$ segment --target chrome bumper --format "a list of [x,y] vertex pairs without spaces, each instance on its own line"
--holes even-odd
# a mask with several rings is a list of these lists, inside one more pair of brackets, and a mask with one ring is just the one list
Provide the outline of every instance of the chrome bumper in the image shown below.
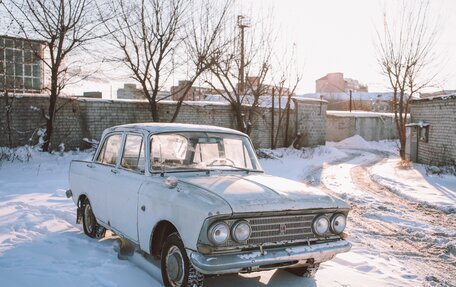
[[194,267],[200,272],[204,274],[218,274],[237,273],[243,271],[249,272],[275,268],[282,268],[302,265],[306,264],[307,260],[312,259],[314,263],[319,263],[330,260],[339,253],[348,252],[351,248],[351,244],[345,240],[341,240],[336,242],[324,243],[309,245],[265,249],[262,255],[260,251],[250,251],[231,254],[211,255],[205,255],[192,251],[189,255],[191,261]]

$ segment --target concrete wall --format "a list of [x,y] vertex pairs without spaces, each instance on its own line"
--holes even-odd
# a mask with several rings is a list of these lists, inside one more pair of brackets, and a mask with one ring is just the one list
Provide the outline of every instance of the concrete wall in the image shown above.
[[326,141],[340,141],[344,139],[355,135],[359,135],[368,141],[376,141],[388,139],[397,139],[397,134],[393,114],[365,112],[357,112],[327,111],[326,128]]
[[[151,122],[152,120],[147,101],[131,100],[112,100],[92,99],[60,98],[57,105],[59,110],[56,116],[54,133],[50,143],[55,150],[60,143],[64,143],[67,149],[84,148],[83,138],[99,140],[102,132],[105,128],[122,124],[141,122]],[[14,146],[37,143],[38,139],[37,131],[45,126],[45,120],[44,116],[49,103],[49,98],[44,96],[19,96],[9,98],[11,114],[12,141]],[[290,144],[295,138],[298,131],[301,136],[302,146],[310,146],[324,144],[325,122],[326,114],[319,109],[326,111],[326,103],[316,100],[306,101],[297,99],[298,112],[291,110],[288,132]],[[176,122],[181,123],[204,124],[235,128],[236,124],[230,106],[218,103],[208,103],[188,102],[183,105]],[[254,128],[250,136],[256,148],[267,148],[271,147],[272,114],[270,108],[258,108],[254,115],[252,123]],[[0,146],[8,146],[8,139],[6,125],[6,97],[1,97],[0,102]],[[275,109],[275,119],[274,132],[279,131],[277,147],[284,146],[285,130],[285,119],[283,110]],[[165,122],[170,120],[175,109],[175,102],[164,102],[159,104],[160,119]],[[280,116],[283,120],[279,129],[278,125]]]
[[456,95],[452,96],[442,97],[417,100],[411,102],[411,123],[425,123],[429,124],[427,141],[418,137],[416,144],[417,150],[417,162],[433,165],[456,165]]

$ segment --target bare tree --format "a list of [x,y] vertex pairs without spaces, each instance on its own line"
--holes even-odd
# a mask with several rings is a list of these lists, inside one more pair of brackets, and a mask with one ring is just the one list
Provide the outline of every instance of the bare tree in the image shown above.
[[[225,33],[225,42],[224,49],[209,59],[211,77],[206,82],[222,97],[229,103],[236,121],[236,128],[240,131],[250,134],[253,126],[252,121],[255,113],[260,103],[260,97],[269,94],[269,86],[265,83],[269,80],[271,59],[273,55],[273,35],[272,30],[267,27],[260,27],[255,31],[248,32],[257,36],[255,37],[244,37],[244,33],[243,28],[247,28],[247,24],[242,22],[245,18],[238,16],[237,21],[241,31],[234,30],[230,33]],[[233,28],[237,29],[233,21]],[[250,27],[253,31],[256,27]],[[248,77],[244,81],[244,76]]]
[[[294,43],[290,54],[289,49],[285,48],[279,55],[276,55],[277,70],[278,70],[276,74],[272,75],[272,81],[275,88],[275,93],[274,97],[277,97],[278,101],[278,115],[277,128],[275,134],[272,134],[272,149],[277,146],[279,138],[279,132],[284,131],[283,146],[288,146],[290,143],[289,127],[290,123],[290,118],[292,98],[295,94],[296,89],[302,78],[301,70],[297,63],[295,46]],[[282,107],[282,103],[285,103],[284,107]]]
[[172,75],[182,73],[181,67],[186,67],[193,72],[188,76],[189,83],[183,89],[176,92],[181,95],[171,121],[175,121],[185,95],[191,88],[195,80],[207,69],[206,58],[218,50],[215,46],[217,38],[223,27],[224,20],[231,1],[225,1],[220,10],[212,1],[200,1],[198,6],[193,1],[175,0],[168,1],[154,0],[138,0],[134,1],[114,0],[110,9],[111,17],[100,11],[104,18],[112,17],[111,21],[106,21],[105,26],[111,36],[111,44],[121,52],[111,60],[125,64],[133,79],[139,83],[145,97],[149,103],[149,107],[153,121],[158,122],[160,118],[158,111],[159,93],[169,81]]
[[[281,76],[278,84],[276,84],[276,94],[278,101],[278,117],[277,128],[274,136],[273,133],[273,145],[270,147],[274,149],[277,146],[279,138],[279,134],[282,130],[285,133],[283,141],[283,146],[287,146],[290,144],[289,140],[289,129],[291,108],[292,98],[295,94],[296,89],[302,77],[300,74],[297,74],[292,77],[284,72]],[[286,106],[282,107],[283,98]]]
[[[124,63],[132,74],[132,78],[140,84],[145,97],[149,101],[152,120],[158,123],[159,119],[157,97],[164,84],[171,75],[173,67],[172,62],[175,49],[182,41],[180,34],[182,27],[181,21],[186,10],[186,3],[182,0],[161,1],[157,0],[138,0],[134,1],[114,0],[109,10],[114,14],[102,17],[112,17],[112,21],[105,22],[105,26],[110,34],[113,46],[122,52],[112,60]],[[101,14],[105,16],[104,11],[100,10]]]
[[409,111],[409,104],[412,98],[421,90],[426,87],[432,82],[436,75],[430,70],[431,66],[435,60],[434,50],[437,36],[437,29],[429,22],[428,15],[429,1],[413,2],[415,1],[408,2],[402,1],[401,6],[400,13],[392,17],[386,11],[384,12],[383,31],[377,31],[378,60],[382,72],[388,80],[389,85],[392,90],[393,96],[393,103],[392,107],[395,115],[395,121],[400,143],[400,157],[405,160],[406,134],[406,128],[407,118]]
[[49,91],[50,97],[49,105],[46,117],[46,132],[44,138],[43,151],[49,151],[52,136],[54,128],[54,122],[56,111],[57,99],[63,89],[74,79],[75,74],[69,73],[71,64],[71,55],[83,50],[87,43],[97,38],[96,29],[100,23],[94,15],[95,7],[95,0],[6,0],[1,3],[15,24],[19,29],[19,34],[27,39],[42,40],[46,49],[46,53],[35,53],[50,72],[50,80],[49,87],[44,88]]
[[186,26],[184,39],[185,49],[183,54],[188,60],[186,65],[192,72],[187,76],[188,84],[181,90],[176,91],[182,96],[177,98],[177,104],[171,122],[175,121],[182,105],[183,101],[194,83],[202,74],[209,70],[212,64],[211,60],[215,55],[219,55],[229,43],[229,40],[225,42],[221,34],[226,30],[227,22],[227,18],[230,14],[233,3],[233,0],[227,0],[218,2],[209,0],[201,0],[199,1],[191,2],[191,16]]

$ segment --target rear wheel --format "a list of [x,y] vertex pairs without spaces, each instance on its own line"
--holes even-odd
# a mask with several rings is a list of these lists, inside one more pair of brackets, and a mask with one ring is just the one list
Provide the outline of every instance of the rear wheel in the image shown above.
[[319,268],[319,265],[321,264],[314,264],[312,265],[303,267],[287,268],[285,270],[298,276],[306,278],[310,278],[314,277]]
[[84,233],[88,236],[92,238],[102,238],[105,234],[106,229],[98,224],[96,220],[95,216],[93,213],[91,205],[88,199],[85,199],[83,203],[83,225]]
[[161,254],[161,268],[162,278],[165,286],[170,287],[202,287],[204,283],[204,275],[199,272],[193,267],[188,258],[182,241],[178,234],[179,233],[171,233],[164,242]]

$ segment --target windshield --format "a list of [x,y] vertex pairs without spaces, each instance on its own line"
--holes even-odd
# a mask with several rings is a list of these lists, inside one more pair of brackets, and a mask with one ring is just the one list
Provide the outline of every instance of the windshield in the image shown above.
[[247,137],[239,135],[219,133],[191,132],[179,132],[175,133],[167,133],[151,135],[151,166],[153,171],[157,171],[181,169],[196,169],[255,170],[262,171],[254,151]]

